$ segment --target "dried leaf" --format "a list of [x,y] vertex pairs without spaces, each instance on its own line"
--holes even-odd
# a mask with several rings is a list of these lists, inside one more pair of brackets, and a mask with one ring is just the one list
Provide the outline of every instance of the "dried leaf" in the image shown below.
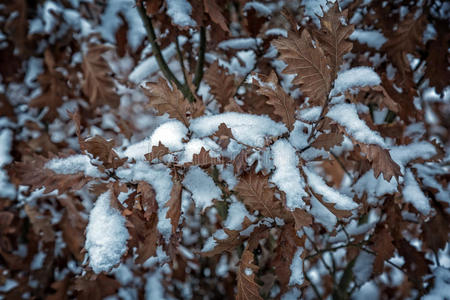
[[259,174],[247,173],[241,177],[239,182],[234,189],[238,194],[244,203],[250,211],[258,210],[262,216],[272,218],[278,217],[283,219],[284,210],[282,206],[282,202],[274,197],[274,193],[273,188],[269,187],[268,176],[264,176]]
[[233,138],[233,135],[231,129],[227,127],[225,123],[221,123],[218,128],[218,130],[212,135],[218,138],[218,140],[217,142],[221,147],[224,151],[227,148],[230,142],[230,138]]
[[88,51],[83,57],[82,67],[84,75],[83,91],[88,97],[93,108],[104,105],[108,105],[116,109],[120,104],[120,99],[115,90],[115,84],[112,76],[111,75],[112,71],[108,63],[103,56],[103,54],[111,49],[109,47],[102,45],[91,45]]
[[49,169],[45,168],[45,165],[49,159],[37,155],[32,157],[30,161],[20,162],[15,162],[10,169],[14,170],[14,175],[17,181],[22,185],[26,185],[31,186],[31,190],[32,190],[44,187],[44,193],[49,193],[55,190],[58,190],[58,195],[68,191],[76,191],[81,189],[85,185],[93,179],[82,172],[74,174],[57,174]]
[[368,160],[371,163],[374,173],[376,179],[382,173],[385,180],[390,181],[392,177],[398,178],[401,174],[400,167],[392,159],[390,155],[388,150],[382,148],[378,145],[371,144],[369,145],[360,145],[363,152],[365,152]]
[[447,49],[450,42],[450,34],[448,30],[448,21],[442,20],[434,20],[437,24],[433,27],[437,29],[437,38],[427,43],[428,54],[426,60],[425,77],[430,79],[430,86],[436,87],[436,93],[442,93],[445,87],[449,86],[450,70],[450,56]]
[[152,149],[151,153],[145,154],[145,158],[150,162],[154,159],[158,159],[161,160],[163,156],[169,153],[171,153],[170,152],[169,148],[168,148],[161,143],[161,140],[158,145],[159,146],[153,146]]
[[384,227],[380,229],[376,230],[372,241],[374,243],[370,248],[376,253],[376,257],[374,262],[373,271],[375,275],[379,275],[383,272],[384,262],[390,258],[394,255],[395,248],[393,244],[393,239],[390,234],[388,228]]
[[222,230],[227,234],[227,238],[223,239],[223,240],[215,238],[216,243],[215,248],[211,250],[206,252],[201,252],[202,256],[206,256],[208,257],[217,255],[222,254],[225,250],[230,252],[233,250],[244,241],[248,237],[240,235],[240,232],[246,230],[252,223],[248,217],[245,217],[242,226],[242,230],[232,230],[225,228]]
[[181,214],[181,204],[182,186],[180,180],[174,177],[173,179],[173,183],[170,200],[166,203],[165,207],[169,207],[169,208],[166,214],[166,218],[170,218],[171,219],[172,229],[172,233],[175,233],[177,229],[179,222]]
[[136,191],[137,192],[140,199],[140,205],[142,209],[144,212],[144,217],[147,221],[148,220],[152,217],[152,215],[157,213],[158,209],[158,205],[156,201],[156,195],[154,190],[151,185],[144,181],[139,181],[138,184]]
[[309,103],[313,106],[317,105],[321,106],[326,102],[331,86],[331,78],[330,71],[327,66],[327,60],[320,46],[316,42],[316,47],[313,46],[311,37],[308,31],[304,29],[299,37],[298,33],[289,32],[288,38],[280,38],[274,41],[273,43],[281,54],[280,58],[288,65],[284,70],[283,73],[296,75],[292,83],[299,84],[303,93],[310,99]]
[[329,57],[329,61],[331,69],[331,80],[334,80],[339,69],[343,62],[343,56],[351,51],[353,44],[347,40],[354,30],[354,25],[349,25],[342,23],[347,21],[347,17],[348,11],[340,12],[338,1],[327,12],[321,19],[320,17],[321,28],[313,33],[318,40],[325,54]]
[[207,150],[203,147],[202,147],[199,154],[193,154],[193,159],[192,163],[193,165],[197,165],[201,167],[208,167],[212,165],[222,164],[220,158],[212,158],[209,154],[210,150]]
[[[272,262],[278,280],[283,293],[287,291],[287,290],[291,275],[291,271],[290,269],[292,262],[294,256],[299,246],[304,246],[305,236],[303,238],[299,238],[294,227],[292,223],[290,223],[283,226],[275,252],[275,256]],[[302,256],[304,257],[307,253],[303,250]]]
[[252,263],[254,258],[252,252],[246,249],[243,253],[239,265],[239,270],[237,274],[237,293],[236,298],[237,300],[258,299],[263,299],[259,293],[259,285],[255,283],[255,274],[259,268]]
[[38,82],[40,83],[42,92],[41,94],[33,99],[29,103],[30,107],[45,108],[49,108],[45,116],[45,120],[52,121],[60,115],[57,110],[63,103],[64,97],[68,97],[70,93],[69,87],[67,85],[67,79],[59,72],[52,70],[50,70],[38,76]]
[[93,137],[88,138],[80,142],[80,148],[85,151],[93,155],[93,157],[98,159],[103,162],[103,166],[107,169],[112,168],[117,168],[123,165],[127,160],[127,158],[120,158],[113,148],[115,144],[113,140],[108,141],[102,137],[97,135]]
[[258,94],[263,95],[269,98],[266,102],[270,105],[274,107],[274,114],[280,116],[283,122],[290,131],[292,131],[295,120],[296,105],[294,101],[290,95],[279,85],[276,75],[273,70],[268,77],[263,79],[265,84],[260,85],[255,79],[253,83],[257,85],[259,88],[257,91]]
[[226,106],[230,104],[230,99],[232,99],[236,89],[235,76],[227,74],[225,69],[219,65],[217,60],[205,71],[204,79],[211,88],[210,93],[215,96],[215,98],[221,106],[222,112]]
[[183,93],[175,87],[171,88],[168,84],[166,80],[159,78],[157,83],[146,83],[144,90],[149,97],[150,105],[157,110],[159,115],[162,115],[166,113],[172,118],[174,118],[182,122],[184,125],[189,126],[188,115],[189,109],[190,109],[188,101],[184,99]]
[[219,25],[221,29],[225,32],[229,32],[229,30],[226,19],[222,13],[222,9],[221,9],[220,5],[217,4],[216,0],[203,0],[205,11],[210,17],[212,21]]
[[32,225],[33,230],[35,234],[42,238],[43,241],[47,243],[55,241],[55,232],[52,226],[51,222],[50,217],[42,215],[36,208],[26,204],[24,208],[27,215]]
[[387,37],[388,38],[387,42],[383,45],[382,50],[386,51],[388,57],[399,70],[401,75],[411,71],[409,62],[406,56],[409,53],[415,53],[418,46],[423,44],[422,39],[426,24],[426,15],[422,14],[417,20],[414,12],[410,12],[398,26],[397,30]]
[[295,230],[299,230],[303,228],[301,227],[307,227],[311,225],[312,225],[312,216],[304,210],[302,209],[296,208],[295,210],[291,212],[295,222]]
[[323,148],[327,151],[328,151],[335,146],[341,145],[344,139],[343,134],[338,132],[337,130],[332,130],[331,132],[327,133],[323,133],[317,137],[311,145],[313,147],[319,149]]

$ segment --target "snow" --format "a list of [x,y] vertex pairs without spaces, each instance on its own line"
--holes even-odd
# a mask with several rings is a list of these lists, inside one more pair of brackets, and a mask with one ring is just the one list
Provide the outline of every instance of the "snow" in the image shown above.
[[[291,132],[289,137],[289,141],[295,148],[300,150],[309,146],[308,138],[309,134],[309,128],[310,126],[302,122],[297,120],[294,124],[294,128]],[[307,129],[305,134],[304,130],[305,129],[305,127]]]
[[350,210],[355,209],[358,205],[349,197],[345,195],[338,192],[338,191],[327,185],[323,179],[313,171],[306,167],[303,168],[306,175],[309,186],[318,194],[322,195],[325,202],[330,203],[335,203],[335,208],[342,210]]
[[197,166],[192,166],[186,174],[184,179],[182,183],[192,194],[192,198],[195,202],[195,206],[203,211],[209,206],[213,205],[213,199],[221,199],[221,191],[215,184],[211,177],[207,174],[202,169]]
[[277,185],[278,188],[286,194],[286,204],[289,209],[293,210],[296,208],[304,208],[305,204],[301,197],[308,196],[304,189],[305,183],[303,179],[300,175],[299,169],[297,167],[299,162],[295,150],[289,142],[284,139],[280,139],[272,145],[272,149],[274,165],[276,169],[273,174],[270,180]]
[[381,176],[375,179],[373,170],[371,169],[364,174],[354,185],[353,187],[355,191],[361,197],[365,191],[367,193],[369,200],[368,198],[369,203],[376,197],[380,197],[387,194],[392,194],[398,191],[397,185],[398,184],[395,178],[396,177],[392,177],[390,182],[388,182]]
[[333,229],[337,222],[337,220],[336,216],[332,213],[321,203],[315,197],[311,197],[311,206],[312,206],[309,212],[314,218],[316,222],[317,222],[323,225],[329,232],[333,231]]
[[302,247],[298,247],[293,257],[292,262],[290,266],[291,276],[290,275],[289,285],[294,285],[299,284],[297,285],[302,285],[304,281],[303,269],[303,265],[301,255],[303,253],[303,249]]
[[145,29],[135,7],[135,1],[131,0],[109,0],[105,10],[101,17],[101,24],[96,28],[101,34],[103,38],[112,43],[115,43],[115,34],[119,27],[121,26],[122,22],[118,15],[120,11],[124,15],[129,27],[127,34],[127,39],[133,51],[137,49],[143,40],[146,34]]
[[76,154],[78,155],[74,155],[64,158],[55,158],[49,161],[45,164],[45,168],[49,169],[58,174],[74,174],[82,172],[87,176],[94,177],[102,177],[103,174],[99,171],[97,167],[91,164],[91,160],[89,156],[81,154]]
[[191,18],[192,8],[191,4],[185,0],[166,0],[167,6],[167,13],[171,18],[173,23],[182,27],[191,26],[197,26],[196,22]]
[[257,13],[258,16],[267,16],[271,15],[272,12],[271,11],[266,5],[260,2],[255,1],[252,1],[248,2],[244,5],[243,10],[245,12],[249,10],[254,9]]
[[374,48],[379,51],[382,46],[387,40],[381,32],[374,30],[367,30],[355,29],[353,33],[349,36],[349,39],[355,41],[355,40],[362,44],[366,44],[370,47]]
[[0,287],[0,292],[8,292],[18,286],[20,284],[16,281],[8,278],[6,278],[2,285]]
[[213,250],[217,244],[216,239],[219,240],[223,240],[227,238],[228,238],[228,236],[223,229],[219,229],[211,236],[207,239],[201,251],[202,252],[208,252]]
[[386,145],[383,139],[378,132],[372,131],[358,116],[356,108],[354,104],[343,103],[333,106],[327,114],[327,116],[335,121],[341,125],[344,126],[347,132],[360,142],[368,144],[376,144],[386,149]]
[[11,130],[9,129],[2,129],[0,132],[0,168],[12,162],[13,158],[10,154],[12,141],[13,139],[13,134]]
[[272,28],[265,31],[265,33],[266,36],[276,35],[280,35],[281,36],[286,37],[288,36],[287,31],[286,29],[278,28]]
[[[152,56],[140,62],[133,70],[129,75],[129,79],[134,83],[139,83],[151,75],[159,71],[159,66],[157,62],[156,58],[153,54]],[[162,50],[162,54],[165,60],[166,61],[170,61],[172,57],[176,54],[176,48],[174,44],[169,45],[169,46]]]
[[423,300],[435,300],[446,299],[450,293],[450,271],[448,268],[442,267],[438,267],[433,270],[434,277],[435,275],[435,280],[433,288],[430,290],[428,294],[423,297]]
[[205,148],[206,151],[210,151],[209,154],[212,157],[217,157],[219,156],[218,152],[221,150],[220,146],[215,143],[212,139],[208,138],[199,139],[197,138],[193,138],[185,144],[185,148],[183,153],[180,159],[180,163],[192,162],[193,160],[193,156],[194,154],[198,154],[200,153],[202,148]]
[[[324,12],[327,12],[328,10],[327,4],[328,0],[302,0],[301,3],[304,7],[305,8],[304,13],[305,15],[310,17],[315,25],[320,28],[320,22],[319,17],[322,17]],[[334,3],[336,1],[334,0],[330,0],[330,3]]]
[[403,169],[406,165],[408,163],[418,158],[429,159],[437,154],[436,149],[434,145],[430,143],[425,141],[420,141],[422,142],[417,142],[406,145],[396,146],[391,148],[390,153],[392,159]]
[[330,96],[335,96],[346,91],[346,90],[357,87],[375,86],[380,84],[381,80],[377,73],[373,69],[369,67],[356,67],[351,69],[340,72],[337,77],[334,83],[334,88],[330,91]]
[[221,123],[225,123],[230,128],[234,136],[238,141],[254,147],[264,147],[265,137],[277,137],[288,131],[284,124],[278,123],[272,120],[268,116],[262,115],[255,115],[243,113],[229,112],[225,113],[208,116],[204,116],[191,120],[190,129],[197,137],[203,137],[211,135],[218,130],[218,128]]
[[245,206],[242,202],[236,201],[229,206],[228,211],[227,219],[225,220],[224,225],[227,228],[231,230],[242,230],[242,224],[244,220],[245,216],[251,220],[255,220],[255,217],[250,215]]
[[165,297],[164,296],[164,288],[161,282],[163,278],[162,279],[162,274],[160,269],[157,269],[157,270],[150,274],[150,275],[147,279],[145,286],[145,300],[163,300],[167,298]]
[[235,38],[233,39],[226,40],[224,41],[219,43],[219,48],[225,50],[242,50],[251,49],[256,50],[258,47],[262,42],[262,40],[258,38]]
[[86,241],[85,245],[89,258],[89,264],[95,273],[106,272],[110,271],[112,267],[120,263],[121,256],[127,251],[127,242],[129,234],[125,225],[126,220],[117,209],[110,206],[111,196],[111,192],[108,191],[100,195],[90,213],[89,220],[86,230]]
[[362,285],[364,283],[369,280],[372,273],[373,265],[375,258],[375,256],[365,251],[361,251],[357,258],[353,267],[353,273],[355,276],[355,280],[358,285]]
[[[281,300],[297,300],[302,298],[300,297],[302,293],[301,292],[298,288],[292,288],[281,297]],[[272,294],[271,295],[272,297]]]
[[322,111],[322,107],[318,106],[314,106],[316,107],[305,108],[307,109],[302,109],[299,114],[301,120],[312,122],[314,122],[318,120]]
[[419,185],[415,179],[413,174],[411,170],[407,169],[405,173],[404,179],[405,179],[402,193],[405,202],[411,203],[418,211],[424,215],[428,215],[431,209],[429,201],[421,189]]
[[158,204],[158,223],[157,227],[160,232],[166,239],[170,237],[171,231],[171,226],[170,219],[165,218],[168,209],[165,205],[170,199],[170,194],[173,186],[171,173],[170,169],[162,164],[149,165],[146,161],[139,161],[127,168],[120,168],[116,170],[116,176],[129,182],[144,181],[150,184],[156,192],[156,200]]
[[183,149],[184,145],[182,140],[187,138],[188,129],[180,121],[174,120],[162,124],[155,130],[150,138],[131,145],[124,151],[124,155],[128,157],[137,160],[145,160],[145,154],[152,152],[152,146],[158,146],[160,142],[165,146],[171,151],[179,151]]

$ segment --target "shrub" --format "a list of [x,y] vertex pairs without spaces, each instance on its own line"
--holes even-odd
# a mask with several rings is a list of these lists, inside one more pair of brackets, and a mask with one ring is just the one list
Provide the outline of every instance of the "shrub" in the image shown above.
[[157,299],[307,299],[414,298],[439,299],[448,297],[450,270],[448,250],[450,189],[449,182],[449,4],[439,1],[283,1],[149,0],[125,1],[20,1],[1,3],[0,60],[0,201],[1,205],[0,292],[4,298]]

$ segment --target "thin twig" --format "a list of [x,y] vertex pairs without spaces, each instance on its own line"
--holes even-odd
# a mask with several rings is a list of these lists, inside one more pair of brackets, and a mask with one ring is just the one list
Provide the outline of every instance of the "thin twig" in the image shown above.
[[346,174],[346,175],[350,177],[349,178],[353,181],[354,178],[353,177],[348,171],[343,163],[337,155],[332,151],[329,152],[332,154],[332,155],[336,160]]
[[311,280],[308,275],[306,269],[305,271],[304,261],[305,263],[304,259],[302,262],[303,272],[305,278],[310,284],[315,294],[317,299],[323,299],[319,292],[317,287],[316,286]]
[[[184,80],[183,88],[188,96],[193,95],[191,90],[190,89],[187,75],[184,64],[184,61],[180,46],[178,39],[178,37],[176,37],[175,42],[176,50],[180,66],[181,66],[181,68]],[[188,98],[189,101],[192,102],[194,101],[194,98]],[[183,95],[184,93],[182,89]]]
[[196,88],[197,91],[198,89],[204,73],[203,69],[206,49],[206,31],[204,26],[203,25],[200,29],[200,35],[198,59],[197,63],[193,82]]
[[149,40],[152,47],[152,52],[156,59],[160,69],[168,80],[174,83],[177,87],[190,102],[194,102],[194,97],[188,88],[187,90],[184,85],[177,79],[168,66],[162,54],[159,46],[156,41],[156,35],[152,23],[151,17],[147,15],[144,5],[142,1],[136,1],[136,4],[139,15],[143,23]]

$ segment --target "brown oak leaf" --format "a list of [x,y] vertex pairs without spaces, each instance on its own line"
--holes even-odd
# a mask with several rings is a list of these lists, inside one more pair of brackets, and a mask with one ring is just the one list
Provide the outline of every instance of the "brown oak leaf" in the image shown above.
[[365,152],[368,160],[371,163],[374,173],[376,179],[382,173],[385,180],[390,181],[392,177],[398,178],[401,174],[400,168],[398,164],[393,161],[390,155],[388,150],[382,148],[378,145],[371,144],[369,145],[360,145],[363,152]]
[[221,6],[217,4],[216,0],[203,0],[204,7],[205,11],[210,17],[212,21],[219,25],[222,30],[226,32],[229,32],[229,27],[228,29],[227,21],[222,12]]
[[221,106],[222,112],[230,103],[230,99],[232,99],[236,89],[235,79],[234,75],[227,74],[226,70],[223,67],[219,66],[218,61],[216,61],[205,71],[204,79],[211,89],[210,91],[217,101]]
[[327,12],[321,19],[320,17],[321,28],[313,33],[317,38],[324,52],[329,58],[329,62],[332,74],[330,80],[334,80],[339,69],[343,62],[343,56],[351,51],[353,44],[347,40],[354,30],[354,25],[349,25],[342,23],[347,21],[347,17],[348,11],[346,10],[340,13],[338,1]]
[[156,158],[161,160],[163,156],[169,153],[170,152],[169,148],[163,145],[160,140],[159,145],[155,146],[152,146],[152,149],[150,153],[145,154],[145,158],[149,161],[151,162],[152,160]]
[[110,47],[103,45],[91,45],[86,53],[83,57],[82,67],[84,75],[83,91],[88,97],[89,101],[94,108],[99,106],[106,105],[116,108],[120,105],[120,99],[115,90],[115,83],[111,75],[112,71],[107,61],[103,56],[104,53],[110,50]]
[[255,283],[255,274],[258,270],[257,266],[253,264],[254,257],[252,252],[246,249],[243,253],[239,265],[239,270],[237,274],[237,292],[236,299],[239,300],[259,299],[263,299],[259,293],[259,285]]
[[288,129],[292,131],[295,120],[296,104],[292,97],[278,84],[278,80],[275,72],[273,70],[268,77],[263,79],[265,84],[261,85],[255,80],[252,82],[260,88],[257,91],[258,94],[263,95],[270,99],[265,102],[275,108],[273,113],[281,117],[281,119]]
[[248,173],[240,177],[239,183],[234,188],[244,203],[250,211],[258,210],[262,216],[273,218],[278,217],[283,218],[284,210],[282,206],[282,202],[274,197],[274,193],[273,188],[269,187],[268,176],[264,176],[260,174]]
[[393,244],[393,239],[388,229],[389,228],[383,227],[377,229],[372,240],[374,244],[370,247],[376,254],[373,269],[374,274],[377,275],[382,274],[384,266],[384,262],[390,258],[394,255],[395,248]]
[[330,71],[327,66],[327,59],[322,49],[317,42],[314,48],[313,41],[309,32],[305,28],[300,34],[290,31],[287,38],[280,38],[274,41],[273,43],[281,54],[280,58],[288,65],[284,70],[283,73],[296,75],[292,83],[299,84],[302,92],[308,97],[311,105],[317,105],[321,106],[327,101],[327,97],[330,91],[331,85],[331,76]]
[[180,180],[174,176],[172,180],[173,182],[172,190],[171,192],[169,201],[166,203],[165,207],[169,207],[169,208],[166,214],[166,218],[170,218],[171,219],[172,229],[172,233],[175,233],[177,229],[179,222],[181,214],[181,204],[182,186]]

